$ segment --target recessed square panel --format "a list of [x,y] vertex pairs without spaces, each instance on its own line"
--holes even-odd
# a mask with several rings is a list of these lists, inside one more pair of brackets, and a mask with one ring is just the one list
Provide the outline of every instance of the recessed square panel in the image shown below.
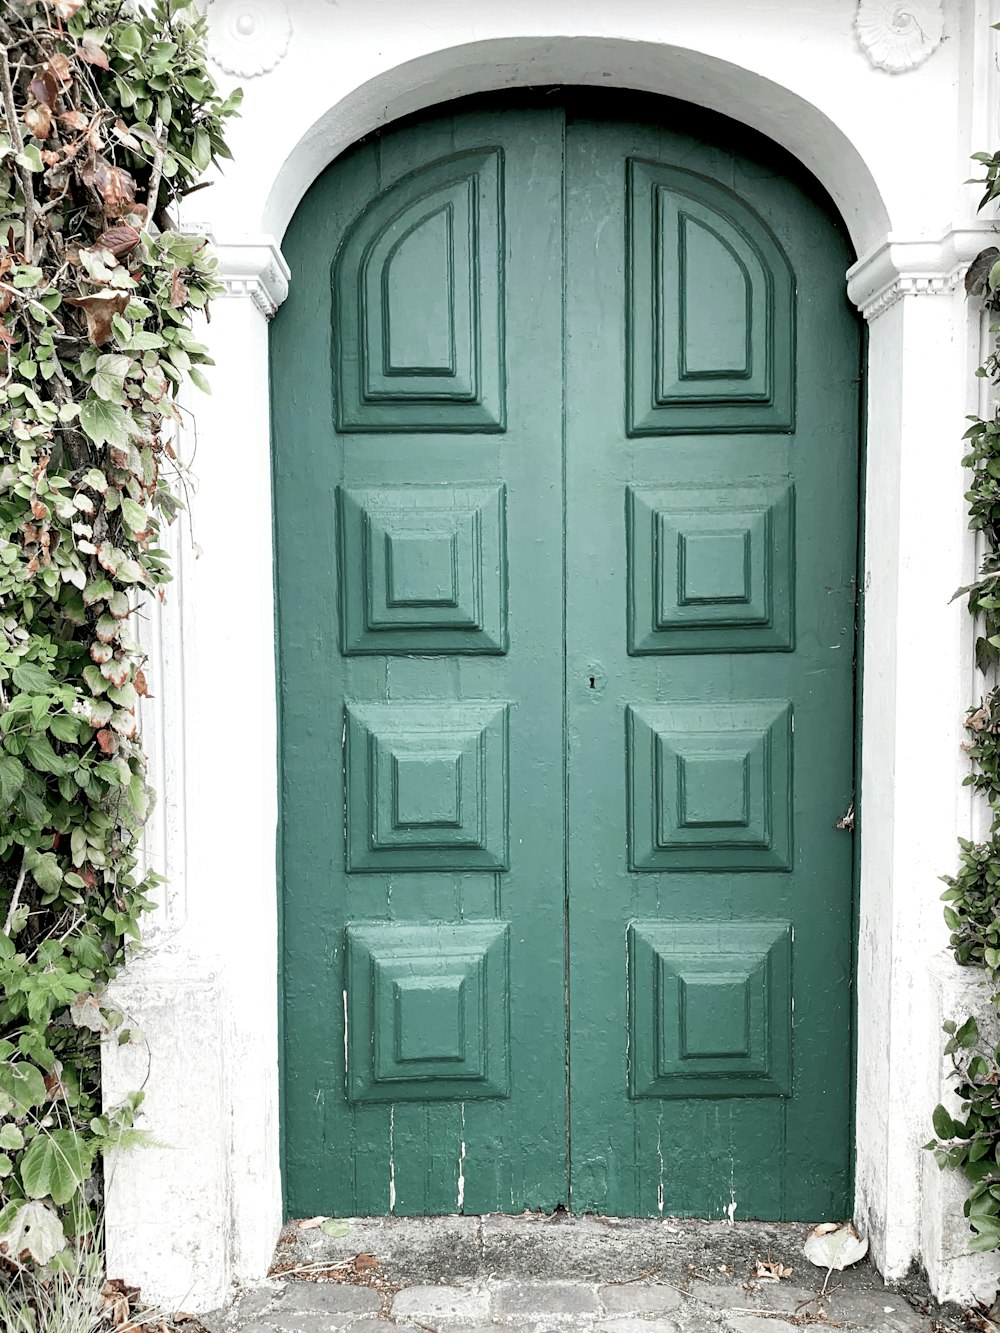
[[793,485],[785,481],[722,487],[629,487],[627,500],[628,586],[628,647],[631,654],[733,652],[792,649],[794,596]]
[[347,929],[348,1094],[351,1101],[462,1100],[508,1096],[509,1072],[508,999],[508,927],[502,923],[436,924],[396,922],[351,924]]
[[462,753],[450,748],[441,753],[428,752],[392,756],[393,774],[393,811],[391,825],[392,829],[443,828],[460,828],[462,822],[461,799],[462,771]]
[[[721,527],[714,531],[694,530],[679,534],[678,605],[683,607],[749,603],[751,595],[751,560],[752,556],[751,531],[746,525],[732,528]],[[672,603],[660,607],[660,619],[667,620],[674,607]]]
[[745,828],[749,823],[750,756],[739,739],[730,747],[719,746],[704,753],[694,751],[683,757],[675,754],[674,758],[677,765],[678,806],[677,823],[679,828]]
[[674,923],[642,921],[629,926],[630,1096],[637,1097],[787,1096],[791,1094],[791,925],[786,922],[718,922]]
[[348,704],[346,720],[347,869],[354,872],[506,869],[508,861],[507,705],[493,703],[425,704]]
[[459,524],[385,533],[386,611],[403,608],[458,607],[460,603],[459,582]]
[[791,705],[786,701],[748,701],[744,703],[655,705],[627,709],[629,864],[634,871],[693,870],[763,871],[791,869],[792,821]]
[[749,1056],[751,1045],[751,994],[746,973],[717,970],[700,974],[696,972],[679,978],[680,1026],[679,1059],[684,1060],[723,1056],[728,1057]]
[[507,648],[507,581],[504,488],[423,487],[415,486],[359,491],[339,490],[339,568],[342,651],[346,654],[504,653]]
[[440,977],[404,977],[394,982],[395,1016],[395,1062],[462,1061],[466,1052],[465,1019],[467,975],[456,975]]

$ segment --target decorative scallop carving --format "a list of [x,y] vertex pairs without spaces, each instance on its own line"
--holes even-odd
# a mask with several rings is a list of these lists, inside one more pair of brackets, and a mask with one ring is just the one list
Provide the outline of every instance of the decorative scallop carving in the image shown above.
[[231,74],[246,78],[266,73],[275,67],[286,55],[292,32],[292,25],[285,0],[210,0],[208,12],[210,31],[208,48],[211,59],[222,69]]
[[905,72],[923,63],[941,43],[944,33],[943,5],[937,0],[860,0],[854,22],[860,44],[872,65],[892,73]]

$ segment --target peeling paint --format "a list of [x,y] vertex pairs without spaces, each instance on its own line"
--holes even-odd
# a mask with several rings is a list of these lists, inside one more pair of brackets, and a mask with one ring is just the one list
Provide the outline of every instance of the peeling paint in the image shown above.
[[389,1134],[390,1147],[389,1158],[389,1208],[390,1214],[394,1213],[396,1198],[394,1160],[394,1107],[390,1107]]
[[464,1163],[466,1155],[466,1142],[464,1137],[465,1123],[464,1103],[461,1103],[460,1110],[462,1134],[460,1153],[458,1164],[458,1179],[457,1210],[460,1214],[463,1210],[465,1191]]

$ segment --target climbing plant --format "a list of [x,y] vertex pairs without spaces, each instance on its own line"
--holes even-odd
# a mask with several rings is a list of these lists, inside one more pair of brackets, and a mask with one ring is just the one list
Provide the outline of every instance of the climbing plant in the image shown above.
[[[955,1092],[961,1103],[961,1117],[953,1117],[943,1105],[937,1105],[932,1119],[936,1138],[928,1144],[940,1166],[962,1170],[970,1186],[964,1208],[971,1230],[970,1248],[975,1252],[1000,1249],[1000,1048],[985,1041],[974,1016],[962,1023],[948,1022],[946,1051],[952,1058],[956,1076]],[[944,913],[956,962],[984,969],[994,1003],[1000,1004],[1000,687],[994,684],[966,717],[967,751],[973,769],[965,781],[987,800],[991,821],[988,835],[982,843],[961,839],[958,870],[945,878]],[[966,433],[967,451],[962,464],[972,472],[967,497],[971,529],[980,534],[985,550],[976,582],[961,590],[976,621],[975,661],[988,680],[996,680],[1000,654],[1000,411],[994,405],[986,416],[974,416]],[[989,312],[991,351],[977,373],[1000,387],[1000,250],[990,246],[970,265],[965,290]],[[1000,198],[1000,153],[974,155],[986,172],[980,209]]]
[[147,678],[136,625],[146,598],[161,593],[171,574],[159,533],[181,508],[185,474],[172,442],[181,417],[176,395],[187,379],[207,389],[201,368],[210,358],[190,325],[220,288],[206,240],[179,232],[174,207],[227,151],[222,132],[240,99],[220,96],[205,64],[205,21],[187,0],[5,0],[0,7],[0,1250],[7,1263],[56,1261],[68,1238],[90,1227],[99,1188],[100,1150],[130,1128],[142,1094],[107,1112],[100,1104],[99,1040],[129,1038],[104,996],[130,941],[136,941],[158,877],[141,867],[138,842],[152,801],[137,720],[140,700],[157,684]]

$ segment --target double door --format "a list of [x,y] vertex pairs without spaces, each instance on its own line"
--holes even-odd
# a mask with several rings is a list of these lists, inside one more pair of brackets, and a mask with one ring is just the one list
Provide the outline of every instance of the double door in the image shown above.
[[859,335],[844,294],[847,242],[813,182],[775,149],[729,123],[680,104],[579,92],[451,106],[373,135],[332,166],[306,195],[285,242],[294,282],[272,332],[281,730],[285,1200],[291,1214],[415,1214],[553,1208],[631,1215],[836,1218],[849,1210],[853,839],[835,825],[852,799]]

